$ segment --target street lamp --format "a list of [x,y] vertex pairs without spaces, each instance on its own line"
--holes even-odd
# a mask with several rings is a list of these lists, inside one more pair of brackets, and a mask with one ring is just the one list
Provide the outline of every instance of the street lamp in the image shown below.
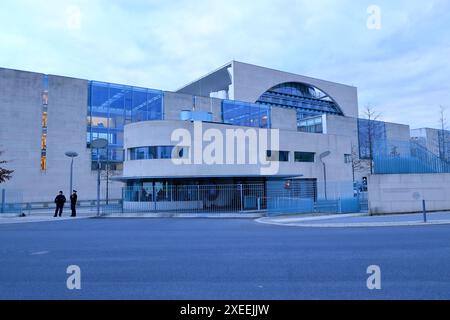
[[96,149],[97,149],[97,216],[101,215],[100,214],[100,168],[101,170],[100,161],[100,149],[105,149],[108,145],[108,140],[99,138],[101,139],[99,139],[94,140],[91,144],[91,148]]
[[70,158],[71,158],[70,173],[70,187],[68,195],[69,195],[72,193],[73,187],[73,168],[74,158],[78,156],[78,153],[71,151],[67,152],[66,151],[65,155]]
[[324,183],[324,190],[325,200],[327,200],[327,180],[326,169],[326,165],[324,161],[322,160],[327,157],[332,153],[329,151],[327,151],[320,154],[319,158],[323,165]]

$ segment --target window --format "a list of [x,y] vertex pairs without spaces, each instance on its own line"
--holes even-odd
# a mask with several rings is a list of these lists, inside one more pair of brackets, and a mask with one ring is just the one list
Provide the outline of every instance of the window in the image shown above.
[[285,162],[289,162],[289,151],[277,151],[267,150],[266,155],[267,162],[268,161],[274,161]]
[[223,122],[227,124],[239,126],[255,127],[260,128],[270,128],[270,107],[265,105],[254,104],[245,102],[226,100],[222,101],[222,110]]
[[47,152],[47,137],[48,115],[48,111],[49,97],[48,93],[49,83],[49,79],[48,75],[44,75],[43,78],[42,104],[41,109],[42,107],[41,125],[41,156],[40,165],[41,171],[45,171],[47,168],[47,160],[46,156]]
[[350,154],[344,154],[344,162],[347,164],[352,163],[352,155]]
[[[92,81],[89,84],[88,120],[87,133],[87,147],[89,148],[93,140],[100,138],[108,139],[109,144],[108,151],[100,155],[101,162],[109,162],[110,166],[114,166],[120,168],[124,158],[123,153],[124,142],[123,139],[124,125],[133,122],[155,120],[162,120],[163,98],[163,92],[156,90]],[[143,156],[141,150],[132,157],[148,157],[149,152],[148,148]],[[95,150],[92,150],[91,157],[91,161],[97,161],[97,155]]]
[[311,163],[315,161],[315,153],[309,152],[295,152],[295,162],[306,162]]
[[178,159],[187,158],[189,154],[189,147],[161,146],[152,146],[148,147],[129,148],[129,160],[140,160],[161,159]]
[[298,131],[302,132],[311,133],[323,133],[322,116],[312,118],[304,119],[299,119],[298,117],[298,124],[297,122],[298,130]]

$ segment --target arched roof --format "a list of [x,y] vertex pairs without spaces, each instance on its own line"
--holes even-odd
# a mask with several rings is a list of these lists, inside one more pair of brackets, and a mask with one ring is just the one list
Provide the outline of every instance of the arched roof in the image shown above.
[[332,97],[322,90],[310,84],[299,82],[284,82],[286,83],[281,83],[269,89],[259,97],[256,103],[267,104],[278,107],[295,108],[301,113],[303,112],[306,118],[309,115],[323,114],[324,113],[329,114],[344,115],[341,109],[337,103]]

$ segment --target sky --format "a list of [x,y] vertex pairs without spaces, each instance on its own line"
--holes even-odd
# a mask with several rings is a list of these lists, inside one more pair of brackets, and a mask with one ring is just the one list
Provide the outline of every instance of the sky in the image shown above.
[[440,105],[447,109],[447,124],[450,128],[450,0],[388,0],[304,0],[300,1],[292,0],[227,0],[221,1],[173,0],[169,1],[151,0],[1,0],[0,5],[0,67],[24,70],[173,91],[232,60],[240,61],[351,85],[358,87],[360,111],[369,105],[386,121],[408,124],[413,128],[440,126]]

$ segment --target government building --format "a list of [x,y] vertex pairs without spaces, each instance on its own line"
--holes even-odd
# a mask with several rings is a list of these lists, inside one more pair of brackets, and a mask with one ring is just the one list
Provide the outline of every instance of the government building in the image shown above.
[[[237,185],[248,194],[251,186],[258,185],[258,202],[285,191],[294,192],[301,197],[315,200],[331,198],[336,199],[353,198],[356,192],[365,191],[364,186],[371,172],[377,169],[369,165],[379,155],[395,156],[399,158],[411,157],[411,141],[410,128],[406,125],[359,119],[357,87],[234,61],[173,92],[132,86],[0,68],[0,150],[8,168],[15,171],[12,179],[0,187],[23,192],[23,201],[29,203],[50,202],[59,190],[69,193],[70,159],[64,154],[75,151],[78,155],[74,160],[73,188],[78,189],[79,200],[96,200],[97,161],[100,161],[102,173],[101,198],[118,199],[132,206],[133,202],[148,202],[147,210],[155,209],[152,203],[163,202],[167,209],[174,205],[197,208],[199,198],[192,195],[197,186],[208,186],[210,202],[217,201],[216,206],[224,205],[226,199],[220,199],[220,187]],[[236,154],[244,153],[247,161],[211,161],[196,161],[195,142],[182,144],[174,142],[174,134],[180,130],[200,139],[204,145],[199,154],[213,139],[205,139],[204,132],[211,132],[224,138],[231,129],[244,136],[234,136],[237,147],[233,149]],[[253,137],[270,136],[275,129],[278,135],[266,146],[253,148],[247,140]],[[99,138],[108,140],[107,149],[93,149],[91,143]],[[215,155],[228,160],[229,147],[214,151]],[[249,199],[244,207],[260,207]],[[272,172],[263,169],[275,164],[276,170]],[[200,137],[195,129],[201,127]]]

